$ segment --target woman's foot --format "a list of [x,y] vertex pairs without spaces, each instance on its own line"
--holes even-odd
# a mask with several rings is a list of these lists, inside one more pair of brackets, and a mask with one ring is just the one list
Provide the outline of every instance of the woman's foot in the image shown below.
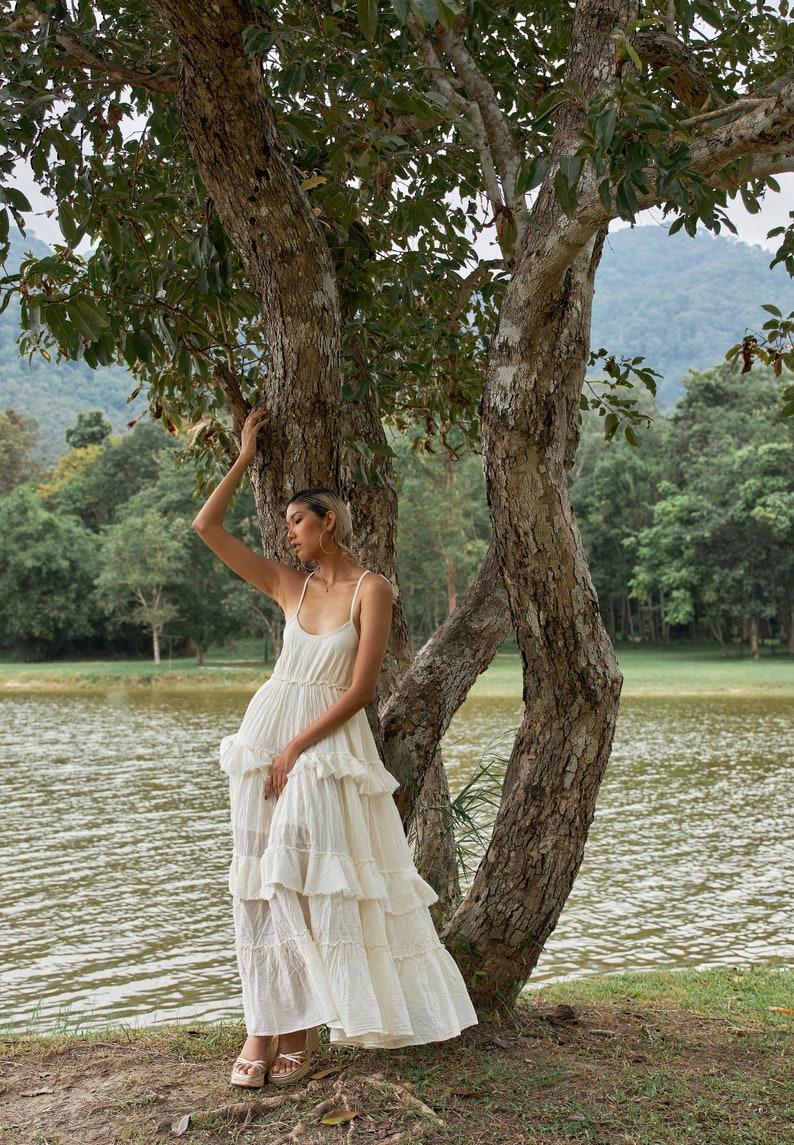
[[250,1088],[259,1088],[264,1084],[278,1049],[278,1038],[267,1036],[249,1036],[233,1066],[231,1077],[231,1084]]
[[269,1083],[277,1085],[283,1085],[298,1081],[307,1075],[311,1066],[311,1055],[318,1045],[317,1028],[303,1031],[297,1031],[281,1035],[278,1040],[278,1051],[268,1075]]

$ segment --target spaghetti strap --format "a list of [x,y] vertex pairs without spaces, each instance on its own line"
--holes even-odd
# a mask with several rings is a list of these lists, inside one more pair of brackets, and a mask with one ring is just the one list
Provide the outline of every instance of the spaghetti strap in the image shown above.
[[351,603],[350,614],[349,620],[352,622],[353,618],[353,610],[360,586],[365,576],[368,575],[369,570],[365,570],[362,574],[357,583]]
[[302,604],[309,581],[316,570],[312,570],[305,579],[304,584],[295,613],[293,618],[297,618]]

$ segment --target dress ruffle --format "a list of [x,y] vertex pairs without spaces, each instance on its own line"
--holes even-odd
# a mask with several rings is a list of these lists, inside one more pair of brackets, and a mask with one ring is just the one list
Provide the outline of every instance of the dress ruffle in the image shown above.
[[[365,795],[385,794],[392,795],[399,785],[378,759],[363,760],[348,751],[324,751],[312,750],[301,755],[296,763],[290,778],[308,769],[313,771],[321,779],[332,779],[352,778],[359,792]],[[240,775],[248,771],[269,769],[281,749],[258,747],[241,741],[237,735],[224,737],[220,744],[221,768],[228,774]]]
[[238,957],[248,1033],[264,1036],[328,1024],[332,1041],[374,1047],[391,1047],[449,1039],[477,1020],[455,962],[440,943],[427,908],[436,901],[435,893],[416,871],[392,796],[398,785],[380,760],[363,711],[299,757],[278,800],[263,796],[270,765],[286,744],[329,706],[349,682],[357,641],[352,623],[325,637],[315,637],[289,622],[278,672],[253,698],[238,734],[223,739],[220,764],[229,777],[234,850],[228,881],[234,904]]

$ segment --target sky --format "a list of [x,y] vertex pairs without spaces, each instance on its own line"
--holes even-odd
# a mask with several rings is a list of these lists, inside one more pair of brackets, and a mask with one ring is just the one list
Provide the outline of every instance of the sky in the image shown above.
[[[780,239],[767,240],[768,231],[778,226],[786,226],[791,221],[789,213],[794,207],[794,173],[778,177],[782,193],[768,192],[762,203],[761,213],[756,215],[749,214],[738,199],[731,207],[730,215],[737,228],[739,240],[752,245],[758,245],[770,250],[776,250]],[[63,241],[55,217],[48,217],[47,212],[53,210],[53,203],[42,196],[30,171],[18,165],[16,185],[27,197],[33,208],[32,214],[28,216],[29,229],[40,239],[50,245]],[[643,211],[636,225],[659,225],[661,221],[661,212],[657,210]],[[618,220],[612,224],[611,230],[620,229],[631,224]]]

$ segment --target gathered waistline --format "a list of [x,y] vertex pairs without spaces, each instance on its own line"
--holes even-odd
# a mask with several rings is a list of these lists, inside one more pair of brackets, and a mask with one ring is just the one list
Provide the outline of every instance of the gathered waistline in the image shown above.
[[328,687],[340,690],[344,690],[349,686],[346,684],[341,684],[333,681],[319,680],[308,680],[292,678],[279,674],[274,674],[270,676],[270,681],[302,686],[303,687]]

